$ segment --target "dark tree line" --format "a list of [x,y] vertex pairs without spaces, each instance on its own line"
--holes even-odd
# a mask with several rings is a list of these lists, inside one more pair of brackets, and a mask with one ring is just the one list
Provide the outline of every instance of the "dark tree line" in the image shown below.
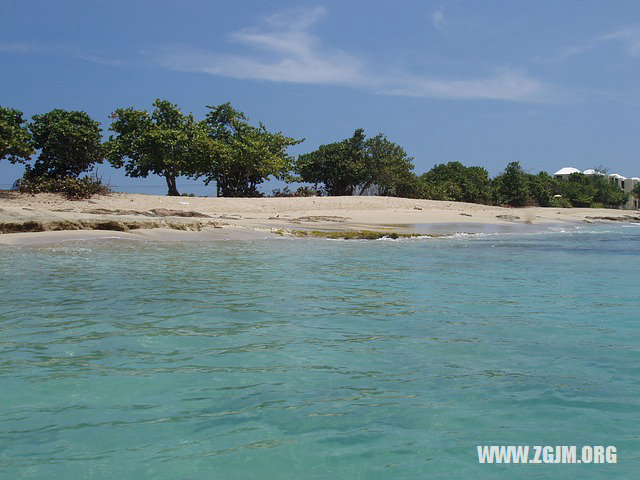
[[351,137],[324,145],[295,159],[287,153],[287,148],[303,141],[270,131],[261,123],[253,125],[243,112],[237,111],[228,103],[207,107],[209,111],[201,121],[168,101],[157,99],[152,112],[130,108],[118,108],[112,113],[108,140],[103,142],[101,125],[84,112],[57,109],[42,115],[34,115],[31,122],[26,121],[19,110],[0,107],[0,160],[27,164],[22,184],[26,191],[70,191],[76,194],[102,192],[104,188],[99,179],[79,176],[92,171],[95,165],[107,160],[116,168],[124,168],[127,176],[144,177],[153,174],[163,177],[167,183],[168,195],[178,195],[177,178],[182,176],[216,183],[217,196],[240,197],[261,196],[258,186],[269,178],[313,184],[312,188],[301,186],[296,194],[287,189],[278,194],[376,195],[516,206],[595,206],[616,207],[624,204],[629,196],[601,175],[573,174],[565,180],[553,178],[544,171],[534,175],[523,171],[518,162],[509,163],[501,174],[491,180],[486,168],[454,162],[436,165],[423,175],[415,175],[413,160],[402,147],[391,141],[382,133],[368,139],[362,129],[357,129]]

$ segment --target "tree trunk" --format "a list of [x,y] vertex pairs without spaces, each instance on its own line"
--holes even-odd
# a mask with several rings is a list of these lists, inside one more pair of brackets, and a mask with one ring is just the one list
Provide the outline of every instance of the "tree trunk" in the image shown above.
[[168,196],[180,196],[180,195],[177,189],[176,183],[176,179],[175,175],[170,175],[169,173],[165,173],[165,177],[168,188]]

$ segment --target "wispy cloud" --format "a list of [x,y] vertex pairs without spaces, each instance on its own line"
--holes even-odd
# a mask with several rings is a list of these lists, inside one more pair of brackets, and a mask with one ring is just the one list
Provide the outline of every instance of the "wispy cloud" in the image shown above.
[[431,19],[434,26],[438,29],[443,30],[447,25],[447,20],[444,13],[444,9],[441,7],[435,11],[431,13]]
[[[480,78],[440,78],[429,75],[417,75],[395,69],[391,72],[377,71],[371,68],[365,60],[343,50],[327,47],[320,38],[312,33],[312,27],[326,15],[326,9],[319,7],[301,12],[293,16],[280,14],[267,17],[263,28],[244,29],[231,34],[230,41],[240,47],[241,53],[222,53],[181,45],[175,45],[164,48],[153,54],[153,58],[159,65],[172,70],[203,73],[234,78],[308,84],[338,85],[367,89],[381,94],[448,99],[465,99],[502,100],[526,102],[542,101],[548,98],[549,90],[542,82],[528,76],[522,70],[504,69]],[[443,14],[440,22],[445,22]]]
[[263,55],[253,54],[230,54],[216,53],[180,45],[176,45],[165,48],[155,56],[158,63],[170,69],[206,73],[236,78],[312,84],[358,85],[366,81],[362,73],[364,66],[359,59],[342,51],[323,48],[320,39],[310,33],[309,28],[325,14],[324,8],[315,8],[289,19],[280,14],[267,17],[268,31],[263,31],[256,29],[244,29],[230,35],[233,43],[246,46],[261,51]]
[[602,36],[597,40],[604,41],[618,41],[623,43],[626,47],[629,54],[633,56],[640,56],[640,25],[634,25],[632,26],[626,27],[614,32]]
[[420,97],[433,97],[447,99],[462,99],[471,100],[476,99],[489,100],[526,101],[533,102],[542,101],[541,93],[546,91],[546,95],[549,99],[552,91],[541,82],[526,75],[516,70],[503,70],[486,77],[466,80],[452,79],[439,80],[423,78],[414,76],[406,76],[398,81],[398,85],[389,87],[385,93],[397,95]]
[[0,52],[17,53],[30,53],[31,50],[27,44],[23,43],[15,42],[17,43],[0,43]]
[[564,48],[554,60],[563,60],[568,58],[585,54],[607,43],[620,43],[624,45],[627,54],[640,57],[640,25],[631,25],[607,34],[598,36],[590,39],[580,44],[571,46]]
[[17,42],[12,43],[0,43],[0,52],[11,53],[34,54],[61,55],[74,57],[86,61],[103,65],[114,66],[118,66],[122,65],[122,61],[106,57],[103,52],[75,47],[37,44],[38,43]]

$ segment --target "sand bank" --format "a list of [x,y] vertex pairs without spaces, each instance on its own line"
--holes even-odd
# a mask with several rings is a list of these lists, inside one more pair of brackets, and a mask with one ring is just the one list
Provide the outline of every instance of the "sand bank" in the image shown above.
[[482,231],[482,226],[488,226],[497,231],[529,231],[532,225],[554,225],[620,221],[640,222],[640,212],[608,209],[507,208],[455,202],[379,197],[240,198],[212,198],[174,197],[134,194],[113,194],[80,201],[71,201],[54,194],[25,195],[3,191],[0,195],[0,243],[40,242],[36,239],[88,238],[87,231],[92,238],[113,236],[114,231],[121,238],[171,240],[206,240],[263,238],[274,232],[280,234],[292,231],[350,232],[362,230],[403,234],[419,232],[442,234],[470,231]]

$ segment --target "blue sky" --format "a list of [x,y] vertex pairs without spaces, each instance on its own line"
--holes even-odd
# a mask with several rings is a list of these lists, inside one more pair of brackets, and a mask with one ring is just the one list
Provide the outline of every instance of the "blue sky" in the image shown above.
[[[0,105],[18,108],[28,116],[58,108],[85,110],[108,130],[109,114],[118,107],[150,108],[155,97],[166,98],[202,119],[207,107],[228,101],[255,120],[293,137],[307,139],[291,153],[303,153],[349,136],[361,126],[370,137],[381,131],[413,155],[418,174],[441,162],[456,161],[485,167],[494,176],[510,161],[519,161],[527,171],[554,171],[567,164],[583,169],[600,165],[626,176],[640,176],[640,2],[553,1],[327,1],[323,2],[259,1],[118,1],[76,0],[58,1],[2,0],[0,8]],[[165,194],[162,178],[131,179],[105,165],[98,172],[120,190]],[[3,160],[0,165],[0,189],[20,176],[22,169]],[[182,192],[207,193],[213,189],[184,178],[178,185]]]

